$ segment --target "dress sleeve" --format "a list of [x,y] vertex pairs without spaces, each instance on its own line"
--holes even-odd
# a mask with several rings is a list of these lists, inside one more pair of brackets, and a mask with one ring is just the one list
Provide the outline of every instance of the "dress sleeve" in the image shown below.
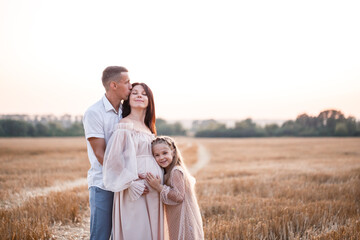
[[135,146],[131,135],[131,131],[127,129],[118,128],[112,135],[107,145],[104,156],[103,169],[103,175],[104,185],[106,189],[115,192],[119,192],[129,188],[130,197],[133,201],[140,197],[144,190],[145,186],[144,181],[138,180],[138,176],[136,155]]
[[180,170],[176,169],[174,169],[171,174],[170,179],[171,186],[164,185],[163,189],[160,194],[162,202],[165,204],[170,205],[176,205],[182,203],[184,199],[185,195],[185,182],[184,175]]
[[138,199],[143,194],[145,187],[145,180],[141,179],[137,179],[137,180],[131,182],[129,189],[129,196],[132,201],[134,201]]

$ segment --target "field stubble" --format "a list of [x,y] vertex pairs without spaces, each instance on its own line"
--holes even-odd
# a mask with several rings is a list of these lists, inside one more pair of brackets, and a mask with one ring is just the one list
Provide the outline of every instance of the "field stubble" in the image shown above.
[[198,180],[197,191],[204,221],[206,239],[360,239],[360,139],[330,138],[323,139],[307,138],[278,138],[274,139],[199,139],[211,153],[211,163],[196,176]]
[[[197,151],[197,143],[201,143],[210,153],[212,161],[196,173],[197,183],[197,193],[203,218],[206,239],[360,239],[360,139],[342,138],[321,138],[221,139],[202,139],[176,138],[185,160],[189,167],[196,163]],[[89,165],[86,152],[85,140],[81,138],[55,138],[23,139],[0,139],[0,162],[2,166],[0,172],[0,203],[10,201],[15,196],[27,191],[31,191],[85,178]],[[1,225],[0,232],[2,239],[45,239],[58,238],[62,235],[69,239],[87,239],[88,233],[79,233],[77,229],[83,229],[84,217],[88,218],[88,193],[86,185],[83,186],[26,199],[12,208],[0,208]],[[71,231],[71,226],[77,227],[76,233]],[[66,234],[62,232],[69,230]]]
[[[87,156],[85,138],[80,138],[0,138],[0,187],[0,239],[89,239],[89,198],[86,180],[86,175],[90,165]],[[196,146],[179,139],[179,145],[184,151],[184,155],[189,157],[189,164],[196,162]]]

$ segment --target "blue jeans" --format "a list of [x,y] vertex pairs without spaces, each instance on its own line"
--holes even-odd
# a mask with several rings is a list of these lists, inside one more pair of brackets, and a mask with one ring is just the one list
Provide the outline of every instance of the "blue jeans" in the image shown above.
[[109,240],[111,235],[112,225],[112,219],[113,199],[114,193],[94,186],[89,188],[89,198],[91,215],[90,218],[90,240]]

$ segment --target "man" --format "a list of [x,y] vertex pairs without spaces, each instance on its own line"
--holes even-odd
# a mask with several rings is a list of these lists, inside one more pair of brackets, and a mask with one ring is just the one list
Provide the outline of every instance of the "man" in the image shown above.
[[106,92],[104,96],[87,110],[84,115],[83,121],[87,143],[88,156],[91,166],[88,172],[88,177],[89,196],[91,216],[90,219],[90,239],[103,240],[109,240],[111,234],[112,224],[113,192],[107,191],[104,186],[103,181],[102,166],[106,145],[116,125],[122,117],[121,102],[127,99],[132,88],[128,74],[128,69],[118,66],[110,66],[103,71],[102,82]]

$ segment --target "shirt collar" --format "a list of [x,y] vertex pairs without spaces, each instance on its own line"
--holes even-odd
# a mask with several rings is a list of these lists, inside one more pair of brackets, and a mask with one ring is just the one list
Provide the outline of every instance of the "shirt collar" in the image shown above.
[[102,99],[106,112],[112,111],[115,112],[115,113],[120,115],[122,112],[122,104],[120,104],[120,106],[118,110],[119,111],[116,111],[110,102],[107,98],[105,94],[104,95]]

